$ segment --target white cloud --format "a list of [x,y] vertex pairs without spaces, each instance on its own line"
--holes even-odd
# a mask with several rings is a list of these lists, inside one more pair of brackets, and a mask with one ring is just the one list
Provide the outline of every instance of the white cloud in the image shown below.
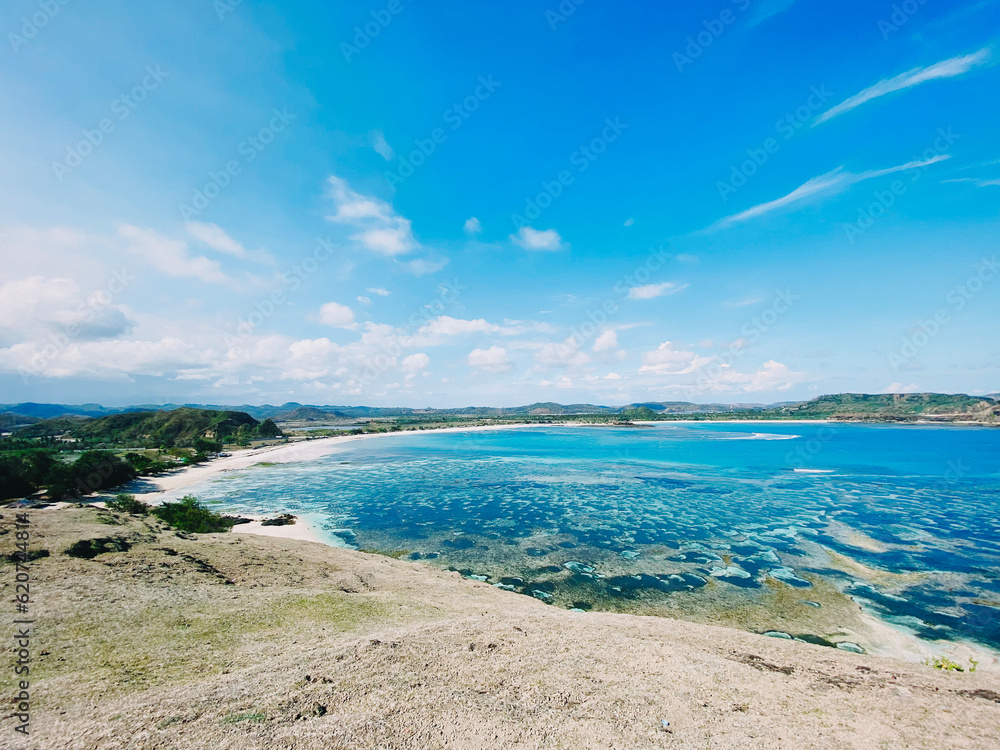
[[510,372],[514,369],[514,365],[508,357],[507,352],[505,348],[494,345],[487,349],[476,348],[470,353],[467,360],[469,365],[489,372],[500,373]]
[[747,392],[774,391],[781,391],[789,389],[803,379],[804,373],[791,371],[785,364],[769,360],[752,376],[744,389]]
[[448,316],[440,316],[419,329],[418,334],[445,336],[451,336],[464,335],[472,333],[492,333],[501,331],[500,326],[490,323],[482,318],[473,320],[459,319]]
[[596,339],[591,349],[595,352],[612,351],[618,348],[618,340],[616,331],[612,330],[608,330],[600,334]]
[[319,313],[319,321],[325,325],[338,328],[352,329],[356,327],[355,316],[353,310],[347,306],[334,302],[329,302],[321,306]]
[[531,227],[525,226],[509,238],[517,245],[527,250],[534,251],[555,251],[564,249],[564,243],[558,232],[554,229],[536,230]]
[[624,226],[626,227],[630,227],[634,224],[635,220],[634,218],[630,217],[624,222]]
[[426,353],[416,353],[403,358],[401,363],[402,369],[407,372],[414,373],[426,369],[429,365],[430,359]]
[[355,299],[360,303],[367,306],[372,304],[372,300],[366,296],[359,296]]
[[464,224],[464,232],[471,237],[480,234],[482,231],[482,226],[480,220],[475,217],[470,217]]
[[409,253],[415,246],[413,240],[409,221],[401,218],[397,225],[392,227],[385,227],[368,229],[351,235],[350,239],[360,242],[366,248],[380,255],[391,256]]
[[695,353],[674,349],[672,342],[664,341],[656,350],[642,354],[642,364],[639,370],[640,373],[650,373],[660,375],[678,375],[689,374],[710,362],[715,358],[699,356]]
[[0,342],[22,342],[41,337],[59,341],[63,345],[70,340],[93,340],[111,338],[132,332],[134,324],[125,307],[113,303],[113,296],[106,290],[84,293],[75,280],[64,278],[46,278],[34,276],[23,279],[10,281],[0,286]]
[[448,343],[448,339],[454,337],[478,334],[497,334],[507,336],[523,333],[528,328],[522,324],[502,325],[492,323],[484,319],[463,319],[442,315],[427,322],[411,337],[404,340],[406,346],[434,346]]
[[665,282],[657,284],[653,284],[630,288],[628,297],[631,299],[651,299],[674,294],[684,290],[689,286],[688,284],[678,285],[671,282]]
[[222,271],[219,263],[202,256],[189,256],[187,244],[183,241],[165,237],[150,229],[144,229],[126,224],[118,226],[118,233],[129,242],[127,250],[144,258],[150,266],[167,275],[175,277],[193,277],[207,283],[216,283],[231,284],[232,280]]
[[368,292],[383,297],[390,296],[391,292],[383,288],[370,287],[365,290]]
[[390,221],[396,215],[391,206],[381,199],[365,196],[351,189],[347,181],[335,176],[330,176],[328,180],[330,187],[330,196],[333,200],[337,212],[328,218],[332,221],[339,223],[352,224],[366,220]]
[[914,383],[907,385],[905,385],[899,382],[894,382],[885,388],[882,392],[888,394],[897,394],[916,393],[920,392],[919,386]]
[[942,154],[923,161],[915,161],[880,170],[871,170],[860,173],[851,173],[840,167],[825,174],[811,179],[785,196],[769,202],[763,203],[719,221],[713,227],[723,227],[767,214],[818,195],[826,194],[831,195],[840,193],[860,182],[898,172],[926,167],[951,157],[947,154]]
[[918,67],[891,78],[885,79],[849,98],[816,118],[814,126],[854,109],[871,100],[933,80],[959,76],[984,63],[990,58],[990,50],[985,48],[973,54],[951,58],[926,67]]
[[535,353],[535,360],[543,368],[579,367],[589,364],[591,360],[590,356],[579,349],[577,341],[573,336],[560,343],[546,343],[539,347]]
[[372,145],[375,151],[387,161],[391,161],[394,157],[394,151],[388,143],[382,131],[378,130],[372,133]]
[[769,359],[755,373],[745,373],[734,370],[729,364],[722,364],[706,372],[706,377],[700,378],[695,390],[724,393],[778,392],[787,390],[806,379],[805,373],[792,371],[784,364]]
[[241,244],[232,238],[216,224],[197,222],[186,222],[185,228],[188,233],[198,241],[219,252],[241,259],[261,263],[272,263],[273,259],[266,251],[249,251]]
[[365,249],[377,255],[390,257],[409,253],[420,248],[412,234],[411,222],[395,213],[391,205],[380,199],[363,195],[351,189],[347,181],[335,176],[329,176],[330,194],[336,209],[335,213],[328,217],[331,221],[353,227],[359,230],[349,237]]

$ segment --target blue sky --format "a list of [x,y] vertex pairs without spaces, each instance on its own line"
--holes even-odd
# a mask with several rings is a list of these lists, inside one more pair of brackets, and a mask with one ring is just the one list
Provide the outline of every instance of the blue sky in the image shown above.
[[997,392],[1000,355],[998,212],[1000,198],[1000,0],[909,3],[723,0],[683,4],[586,2],[283,2],[194,0],[152,3],[8,2],[2,14],[0,146],[0,401],[391,404],[416,406],[509,405],[545,400],[615,404],[646,400],[765,402],[803,399],[830,392]]

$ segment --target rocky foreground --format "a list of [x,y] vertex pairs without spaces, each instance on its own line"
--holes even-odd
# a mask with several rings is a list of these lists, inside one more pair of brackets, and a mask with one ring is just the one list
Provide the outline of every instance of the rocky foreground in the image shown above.
[[[1000,731],[1000,681],[996,672],[950,673],[918,665],[663,618],[571,612],[421,565],[307,542],[227,534],[179,535],[154,519],[76,507],[30,511],[33,549],[50,552],[31,564],[33,639],[31,734],[27,741],[13,731],[14,671],[4,669],[5,713],[0,729],[1,748],[211,748],[215,750],[253,748],[623,748],[996,748]],[[14,565],[5,559],[14,550],[13,511],[4,510],[0,525],[2,596],[13,614]],[[64,551],[83,539],[117,540],[83,547],[108,550],[89,559],[67,556]],[[4,638],[9,664],[15,660],[11,638]]]

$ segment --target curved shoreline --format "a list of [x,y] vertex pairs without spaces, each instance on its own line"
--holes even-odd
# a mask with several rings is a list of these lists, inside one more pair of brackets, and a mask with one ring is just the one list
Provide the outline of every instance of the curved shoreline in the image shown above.
[[[154,505],[172,499],[179,490],[202,483],[227,472],[245,470],[264,463],[285,464],[312,460],[336,453],[349,443],[386,436],[412,434],[406,431],[303,439],[289,443],[242,450],[234,455],[213,459],[210,463],[181,468],[160,476],[146,479],[155,489],[134,493],[139,500]],[[933,641],[921,638],[906,628],[880,618],[857,604],[865,624],[878,634],[878,646],[869,652],[872,656],[889,657],[912,662],[942,654],[964,664],[970,657],[979,659],[980,669],[991,672],[1000,669],[1000,653],[978,644],[962,640]],[[330,547],[344,546],[331,539],[317,520],[298,515],[294,524],[283,526],[262,526],[261,522],[266,516],[245,515],[254,521],[232,528],[233,533],[306,541]],[[539,423],[506,424],[440,428],[420,432],[475,432],[559,426],[584,427],[607,427],[601,424],[578,423],[561,424]],[[732,424],[733,420],[715,420],[713,424]],[[775,420],[775,424],[790,423],[790,420]],[[651,421],[650,426],[664,423]],[[796,420],[811,423],[816,420]]]

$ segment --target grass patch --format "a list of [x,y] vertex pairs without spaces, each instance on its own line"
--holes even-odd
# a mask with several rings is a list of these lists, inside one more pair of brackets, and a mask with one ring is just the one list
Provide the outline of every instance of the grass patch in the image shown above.
[[389,557],[395,559],[401,559],[411,554],[411,550],[404,549],[398,550],[386,551],[375,549],[363,548],[358,551],[370,554],[376,554]]
[[245,712],[238,714],[232,714],[225,717],[221,720],[221,724],[234,724],[244,722],[248,722],[261,723],[265,722],[267,717],[264,713],[250,712]]
[[195,683],[229,668],[240,656],[247,642],[286,637],[289,631],[300,631],[305,635],[325,629],[328,633],[346,632],[373,622],[396,621],[400,611],[379,601],[339,592],[276,596],[256,594],[251,598],[227,599],[205,598],[193,591],[179,604],[172,599],[124,612],[111,606],[69,616],[52,634],[52,641],[86,643],[88,648],[65,662],[46,661],[38,673],[45,677],[68,674],[79,675],[83,683],[103,683],[110,692],[131,694],[159,686]]

